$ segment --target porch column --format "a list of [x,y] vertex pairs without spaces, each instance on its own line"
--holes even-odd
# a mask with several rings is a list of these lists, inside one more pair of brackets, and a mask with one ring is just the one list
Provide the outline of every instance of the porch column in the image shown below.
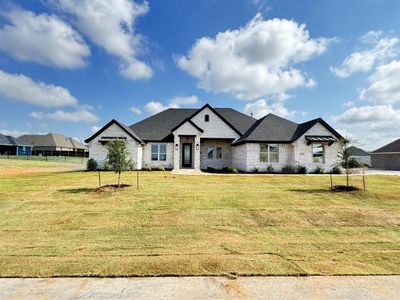
[[180,169],[180,137],[176,134],[174,134],[174,140],[173,151],[174,155],[173,159],[174,163],[173,168],[176,170]]
[[200,170],[200,136],[198,135],[196,135],[194,139],[194,143],[193,148],[194,146],[194,169]]

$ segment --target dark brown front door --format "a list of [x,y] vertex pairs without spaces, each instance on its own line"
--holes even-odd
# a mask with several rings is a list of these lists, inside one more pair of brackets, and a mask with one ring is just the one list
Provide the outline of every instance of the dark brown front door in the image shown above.
[[192,166],[192,144],[190,143],[183,143],[182,146],[182,167],[187,168],[191,168]]

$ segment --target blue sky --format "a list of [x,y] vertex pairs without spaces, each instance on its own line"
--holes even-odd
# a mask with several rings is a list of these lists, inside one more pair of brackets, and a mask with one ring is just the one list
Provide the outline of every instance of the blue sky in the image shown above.
[[110,1],[76,0],[8,1],[0,0],[0,99],[1,107],[0,132],[9,134],[59,132],[83,140],[113,117],[129,125],[168,107],[199,107],[206,103],[219,107],[232,107],[240,111],[260,117],[270,112],[298,122],[321,117],[366,149],[371,150],[400,137],[400,60],[399,55],[400,1],[391,0],[338,1],[254,0],[138,1],[120,0]]

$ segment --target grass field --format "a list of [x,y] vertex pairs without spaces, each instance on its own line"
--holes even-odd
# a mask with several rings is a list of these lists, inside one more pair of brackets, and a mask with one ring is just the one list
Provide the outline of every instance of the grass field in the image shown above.
[[[136,276],[155,275],[220,275],[237,274],[241,275],[372,274],[400,274],[400,176],[367,176],[367,192],[335,193],[329,192],[329,176],[250,176],[242,175],[180,176],[165,172],[141,172],[141,189],[135,190],[136,172],[123,174],[124,182],[134,185],[118,192],[97,192],[98,180],[97,173],[81,172],[50,172],[41,169],[38,173],[0,175],[0,277],[13,276]],[[109,172],[102,175],[103,184],[115,183],[116,175]],[[345,183],[344,177],[335,177],[335,183]],[[361,186],[361,178],[351,178],[352,182]],[[0,163],[0,174],[8,168]],[[30,165],[27,169],[41,168]]]

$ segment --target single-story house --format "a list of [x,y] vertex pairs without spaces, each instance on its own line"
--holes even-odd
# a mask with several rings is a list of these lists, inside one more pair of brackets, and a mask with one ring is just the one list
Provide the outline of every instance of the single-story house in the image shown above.
[[22,155],[26,156],[27,155],[31,155],[32,146],[23,142],[20,140],[14,137],[13,136],[0,134],[0,155]]
[[371,152],[371,167],[377,169],[396,170],[400,170],[400,139],[392,142],[376,150]]
[[354,146],[348,147],[351,154],[350,158],[353,158],[360,163],[365,164],[369,166],[371,166],[371,158],[369,153],[360,148]]
[[264,171],[271,165],[277,172],[286,166],[305,166],[311,171],[319,166],[329,171],[338,162],[339,140],[343,137],[323,120],[319,118],[299,124],[277,116],[273,114],[268,114],[258,120],[231,108],[214,108],[208,104],[198,109],[170,108],[130,126],[125,125],[114,119],[107,124],[85,141],[89,146],[90,157],[94,158],[101,167],[108,153],[106,145],[109,141],[117,139],[125,140],[128,145],[132,160],[138,170],[145,166],[178,169],[186,168],[197,169],[235,167],[243,171],[252,171],[255,167],[260,171]]
[[20,136],[18,139],[25,143],[29,144],[33,146],[32,153],[33,155],[54,156],[75,156],[84,157],[88,156],[88,146],[70,137],[68,137],[62,134],[54,133],[42,134],[44,135],[36,134],[28,134]]

